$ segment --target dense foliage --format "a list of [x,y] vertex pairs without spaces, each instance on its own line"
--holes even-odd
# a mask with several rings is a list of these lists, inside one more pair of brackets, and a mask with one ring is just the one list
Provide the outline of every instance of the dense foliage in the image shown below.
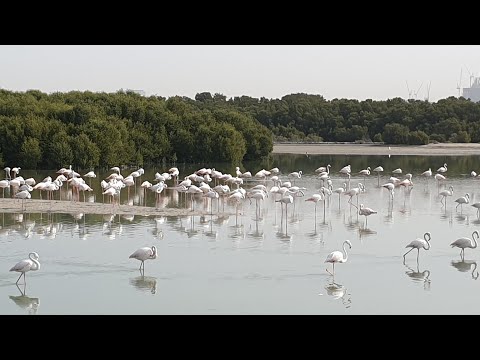
[[433,102],[395,98],[384,101],[341,99],[325,100],[321,95],[291,94],[278,99],[253,98],[246,96],[232,98],[228,102],[234,107],[254,117],[273,132],[276,141],[331,141],[336,142],[371,141],[384,142],[390,144],[426,144],[430,141],[447,142],[480,142],[480,103],[475,103],[462,97],[458,98],[452,97]]
[[433,102],[395,98],[384,101],[337,99],[328,101],[319,95],[297,94],[286,95],[280,99],[253,98],[248,96],[235,97],[228,99],[223,94],[199,93],[193,98],[175,96],[168,99],[156,96],[145,97],[132,92],[103,93],[77,92],[45,94],[39,91],[15,92],[0,89],[0,165],[7,164],[29,168],[43,167],[56,168],[70,164],[80,168],[91,168],[100,166],[157,164],[163,162],[193,162],[258,160],[270,155],[274,141],[330,141],[334,142],[371,141],[393,144],[426,144],[431,141],[446,142],[480,142],[480,104],[463,98],[451,97]]
[[132,92],[103,93],[77,92],[45,94],[39,91],[15,92],[0,89],[0,165],[18,166],[31,169],[40,168],[57,168],[71,165],[83,169],[101,166],[158,164],[165,162],[201,162],[216,161],[237,162],[265,157],[271,153],[273,146],[272,133],[252,117],[230,106],[220,107],[206,107],[203,102],[181,97],[164,98],[155,96],[145,97]]

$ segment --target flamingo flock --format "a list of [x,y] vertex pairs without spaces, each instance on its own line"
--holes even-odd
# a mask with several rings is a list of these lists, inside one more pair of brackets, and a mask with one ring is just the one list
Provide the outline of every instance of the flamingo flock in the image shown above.
[[[106,198],[112,206],[119,203],[121,192],[127,192],[127,204],[131,204],[130,199],[132,190],[136,192],[137,186],[142,188],[145,207],[148,189],[155,194],[156,204],[160,201],[162,193],[169,191],[191,198],[191,211],[195,211],[195,199],[200,197],[210,203],[210,214],[213,215],[213,201],[217,203],[217,212],[220,213],[220,201],[225,207],[225,201],[235,205],[237,226],[240,206],[246,201],[255,201],[255,217],[260,219],[262,203],[272,196],[275,203],[280,203],[281,219],[285,218],[285,234],[287,234],[287,222],[289,206],[295,208],[296,198],[305,197],[304,201],[314,203],[315,224],[317,220],[317,204],[322,203],[325,217],[325,209],[333,193],[338,194],[338,204],[340,209],[343,195],[349,197],[345,205],[356,209],[357,215],[365,217],[365,231],[368,225],[368,217],[379,212],[367,206],[364,201],[359,205],[359,197],[367,192],[366,187],[367,177],[373,172],[377,172],[377,184],[380,189],[387,189],[389,193],[389,206],[393,204],[395,189],[406,193],[412,190],[414,186],[412,173],[407,173],[403,179],[395,177],[404,173],[400,167],[392,170],[392,175],[387,182],[380,186],[380,175],[384,170],[383,166],[369,167],[354,173],[363,178],[363,183],[359,182],[356,187],[351,187],[350,182],[352,175],[351,165],[347,165],[336,172],[331,172],[331,165],[317,167],[314,175],[318,181],[319,190],[309,194],[309,189],[295,185],[305,175],[302,169],[289,173],[282,179],[281,171],[277,168],[259,170],[253,174],[249,171],[241,172],[239,167],[235,167],[235,176],[223,173],[215,169],[201,168],[179,180],[180,172],[178,168],[173,167],[163,173],[157,172],[152,180],[139,181],[146,172],[141,167],[124,177],[121,168],[117,166],[110,168],[112,173],[100,181],[103,203]],[[65,186],[71,188],[71,202],[80,201],[80,190],[85,201],[85,191],[92,192],[91,180],[97,177],[94,171],[89,171],[82,176],[70,167],[58,170],[55,178],[48,176],[39,182],[32,178],[24,179],[20,174],[21,167],[5,168],[5,179],[0,181],[3,198],[7,189],[13,197],[22,200],[21,210],[25,211],[25,201],[30,200],[32,192],[38,190],[39,197],[49,200],[61,199],[60,189]],[[38,254],[31,252],[28,260],[23,260],[9,270],[22,273],[17,281],[29,271],[39,270]],[[328,271],[331,275],[335,275],[335,263],[347,263],[348,256],[346,247],[352,248],[351,242],[347,239],[343,244],[343,251],[334,251],[327,256],[325,262],[332,263],[332,272]],[[157,258],[157,249],[153,246],[136,250],[130,257],[141,261],[140,270],[144,269],[144,261]],[[403,255],[404,260],[409,252],[416,248],[418,261],[420,249],[430,250],[431,232],[426,232],[423,239],[412,240],[406,247],[411,249]],[[463,259],[465,248],[476,248],[479,232],[473,231],[472,239],[463,237],[451,243],[451,247],[461,248],[461,255]],[[449,186],[448,190],[438,191],[442,206],[446,206],[448,197],[453,196],[453,186]],[[457,204],[455,210],[463,211],[463,206],[470,203],[470,195],[467,193],[455,200]],[[447,163],[436,170],[435,181],[446,181]],[[337,174],[343,182],[342,186],[334,189],[332,174]],[[425,178],[427,182],[433,175],[431,167],[418,175]],[[476,208],[480,217],[480,203],[475,203],[470,205]],[[89,184],[83,179],[87,177]]]

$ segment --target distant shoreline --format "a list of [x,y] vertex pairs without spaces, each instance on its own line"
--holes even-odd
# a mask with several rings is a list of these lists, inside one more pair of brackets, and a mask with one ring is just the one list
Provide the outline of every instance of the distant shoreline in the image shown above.
[[313,155],[393,155],[408,155],[431,156],[453,156],[480,155],[480,143],[443,143],[423,145],[393,145],[363,144],[341,144],[319,143],[315,144],[293,143],[285,143],[283,144],[274,144],[273,149],[273,154],[303,154],[307,153]]

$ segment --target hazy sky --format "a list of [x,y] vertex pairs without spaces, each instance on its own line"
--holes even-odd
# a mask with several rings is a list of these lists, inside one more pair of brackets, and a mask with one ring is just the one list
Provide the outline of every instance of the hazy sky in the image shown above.
[[424,99],[427,95],[427,87],[430,82],[430,101],[458,95],[457,86],[462,68],[462,88],[469,84],[469,71],[478,77],[480,70],[480,45],[266,45],[114,45],[67,45],[30,46],[0,45],[0,88],[18,91],[37,89],[46,92],[80,90],[115,92],[119,89],[142,89],[149,95],[155,94],[167,97],[175,95],[193,97],[199,92],[223,93],[226,97],[245,95],[256,97],[279,98],[287,94],[299,92],[322,95],[329,100],[335,98],[377,99],[381,100],[396,97],[408,98],[406,80],[413,94],[419,89],[417,99]]

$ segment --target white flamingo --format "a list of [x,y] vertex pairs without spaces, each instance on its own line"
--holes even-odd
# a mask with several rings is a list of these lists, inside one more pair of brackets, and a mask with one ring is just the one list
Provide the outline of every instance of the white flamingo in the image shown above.
[[[438,196],[442,196],[441,201],[442,204],[444,204],[443,201],[445,198],[445,201],[447,196],[452,196],[454,191],[453,186],[450,185],[449,188],[449,190],[444,190],[438,194],[440,195]],[[445,204],[446,206],[446,201]]]
[[37,253],[32,251],[29,255],[29,259],[22,260],[12,267],[9,271],[14,271],[19,272],[21,273],[19,277],[16,282],[17,285],[18,283],[23,274],[24,278],[24,282],[26,285],[26,280],[25,276],[26,272],[31,271],[36,271],[40,269],[39,257]]
[[455,200],[458,204],[457,203],[456,210],[460,204],[461,206],[461,212],[463,209],[463,204],[468,204],[470,198],[468,192],[466,195]]
[[412,248],[403,255],[405,262],[405,257],[408,253],[414,249],[417,249],[417,261],[418,263],[419,252],[421,248],[424,248],[425,250],[429,250],[431,246],[429,241],[431,240],[431,233],[427,231],[424,235],[424,239],[416,238],[418,239],[414,240],[407,245],[406,246],[407,249],[408,247]]
[[472,239],[465,237],[460,238],[454,241],[449,245],[452,247],[457,247],[462,249],[460,255],[463,260],[464,256],[464,251],[466,247],[474,249],[478,246],[477,239],[479,238],[479,234],[477,230],[475,230],[472,234]]
[[142,265],[144,271],[144,261],[150,259],[155,259],[157,256],[157,250],[155,246],[151,246],[153,247],[143,247],[138,249],[128,257],[131,258],[136,259],[140,261],[141,261],[140,267],[139,270],[142,270]]
[[372,172],[376,172],[377,174],[377,185],[379,186],[380,171],[381,172],[385,171],[384,170],[382,166],[378,166],[372,170],[374,171]]
[[447,165],[445,162],[444,165],[441,167],[437,169],[438,174],[439,173],[443,173],[447,172]]
[[367,217],[373,214],[377,214],[378,212],[370,208],[364,206],[364,204],[360,204],[359,213],[359,215],[361,215],[365,216],[365,225],[367,225]]
[[330,253],[327,257],[325,261],[327,263],[332,263],[333,269],[333,273],[331,273],[327,268],[326,270],[328,273],[334,276],[335,272],[334,267],[335,263],[345,263],[348,259],[348,254],[345,248],[347,244],[351,250],[352,245],[350,241],[349,240],[345,240],[343,244],[343,250],[345,254],[345,255],[340,251],[334,251]]

